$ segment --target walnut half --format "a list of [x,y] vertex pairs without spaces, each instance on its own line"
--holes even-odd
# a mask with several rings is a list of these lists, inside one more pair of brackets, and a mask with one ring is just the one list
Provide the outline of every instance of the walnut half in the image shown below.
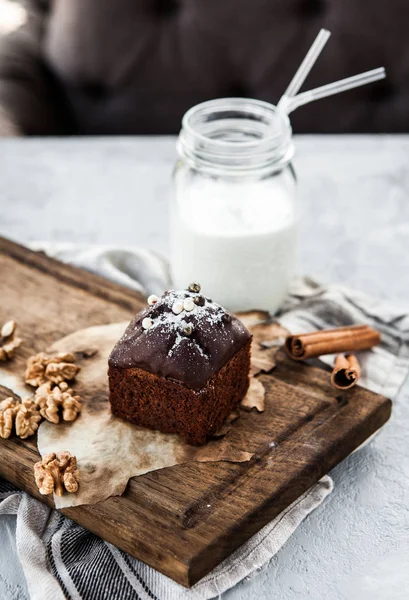
[[65,381],[54,387],[51,381],[42,385],[36,390],[35,399],[35,403],[39,409],[41,415],[47,420],[53,423],[58,424],[60,420],[60,409],[62,409],[62,417],[64,421],[74,421],[81,409],[80,395],[74,396],[73,391]]
[[14,356],[15,350],[22,344],[23,340],[15,336],[15,332],[17,325],[15,321],[11,320],[3,325],[0,332],[0,361],[6,361],[10,359]]
[[72,493],[78,492],[80,475],[77,465],[76,458],[67,451],[56,453],[52,453],[45,455],[41,461],[34,464],[34,474],[37,487],[42,495],[47,495],[53,492],[58,496],[62,496],[65,491]]
[[70,381],[74,379],[80,370],[79,366],[75,365],[75,356],[71,353],[59,353],[52,355],[44,353],[40,353],[29,358],[27,362],[27,368],[25,374],[25,382],[34,387],[38,387],[49,381],[58,385],[63,382]]
[[8,398],[0,402],[0,437],[6,439],[10,437],[14,426],[15,431],[18,437],[25,439],[33,435],[37,430],[42,417],[35,403],[29,397],[20,402],[12,398]]
[[16,411],[17,400],[10,397],[0,402],[0,437],[4,439],[9,438],[12,432],[13,428]]

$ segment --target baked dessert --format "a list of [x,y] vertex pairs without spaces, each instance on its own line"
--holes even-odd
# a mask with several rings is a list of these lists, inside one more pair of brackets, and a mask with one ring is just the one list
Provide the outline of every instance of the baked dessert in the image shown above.
[[161,297],[149,296],[148,306],[135,316],[109,356],[109,374],[110,401],[113,413],[138,425],[168,433],[178,433],[188,444],[199,445],[205,444],[207,436],[218,430],[227,416],[244,397],[248,388],[249,380],[251,335],[242,323],[233,315],[216,303],[202,295],[199,284],[193,283],[184,291],[169,290]]

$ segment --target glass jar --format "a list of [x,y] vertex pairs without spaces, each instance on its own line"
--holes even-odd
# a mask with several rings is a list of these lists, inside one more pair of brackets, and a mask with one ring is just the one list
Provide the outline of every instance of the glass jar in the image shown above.
[[292,131],[288,117],[271,104],[251,99],[229,98],[209,101],[195,106],[185,114],[177,144],[179,159],[175,168],[170,222],[171,256],[171,273],[175,287],[182,289],[193,280],[201,283],[204,293],[233,311],[263,309],[275,313],[285,297],[294,268],[296,227],[296,178],[291,162],[293,154]]

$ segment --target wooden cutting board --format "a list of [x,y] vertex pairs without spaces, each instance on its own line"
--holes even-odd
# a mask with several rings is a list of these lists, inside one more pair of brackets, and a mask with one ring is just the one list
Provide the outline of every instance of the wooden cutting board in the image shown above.
[[[96,505],[63,509],[63,513],[84,527],[186,586],[191,586],[272,519],[347,456],[388,420],[391,410],[391,401],[357,386],[345,394],[330,387],[328,373],[318,368],[293,362],[279,353],[277,367],[271,374],[261,376],[267,391],[266,411],[248,442],[248,450],[256,453],[249,463],[190,463],[150,473],[131,480],[123,496],[111,498]],[[4,239],[0,237],[0,324],[12,318],[18,322],[18,335],[26,341],[7,367],[12,372],[23,373],[26,359],[62,337],[84,327],[128,320],[146,303],[141,295],[83,271],[62,264]],[[32,465],[39,459],[35,439],[23,440],[12,438],[0,441],[0,475],[48,505],[53,506],[52,498],[40,496],[34,482]],[[0,388],[0,399],[11,395],[8,389]],[[234,435],[240,435],[240,421]]]

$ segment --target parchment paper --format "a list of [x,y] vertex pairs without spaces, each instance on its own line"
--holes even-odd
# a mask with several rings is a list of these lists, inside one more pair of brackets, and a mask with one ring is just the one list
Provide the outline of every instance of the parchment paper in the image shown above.
[[[42,456],[50,452],[68,451],[76,456],[81,478],[79,491],[75,494],[66,494],[62,497],[53,496],[57,508],[97,503],[111,496],[123,493],[130,478],[155,470],[191,461],[208,462],[222,461],[243,462],[250,460],[253,454],[245,449],[245,439],[241,447],[233,446],[224,436],[234,424],[239,415],[238,410],[228,417],[221,431],[203,447],[193,447],[185,443],[176,435],[166,434],[133,425],[112,415],[108,395],[107,361],[111,350],[127,326],[126,322],[83,329],[63,338],[46,350],[50,352],[74,352],[81,369],[73,385],[76,394],[80,394],[83,406],[80,416],[72,423],[61,423],[57,425],[43,421],[38,430],[38,449]],[[266,327],[270,339],[281,334],[282,330],[279,326],[263,323],[265,313],[249,313],[240,316],[254,335],[252,354],[252,374],[257,374],[262,370],[268,371],[274,367],[276,348],[263,347]],[[243,408],[263,410],[264,400],[263,387],[260,381],[252,380],[247,397],[243,402]],[[23,377],[13,376],[0,368],[0,385],[5,385],[21,396],[27,395]]]
[[107,361],[111,349],[124,332],[127,322],[85,329],[68,336],[53,345],[49,350],[74,352],[79,358],[78,363],[82,368],[78,375],[74,388],[82,397],[83,407],[80,417],[72,423],[55,425],[46,421],[41,424],[38,431],[38,448],[41,455],[51,452],[67,450],[76,456],[81,478],[79,491],[75,494],[67,494],[62,497],[54,497],[56,508],[96,503],[110,496],[122,494],[130,477],[140,475],[155,470],[191,461],[211,462],[218,461],[243,462],[249,460],[252,454],[240,448],[234,448],[224,439],[211,441],[203,447],[198,448],[187,445],[176,435],[165,434],[133,425],[112,415],[108,398]]

